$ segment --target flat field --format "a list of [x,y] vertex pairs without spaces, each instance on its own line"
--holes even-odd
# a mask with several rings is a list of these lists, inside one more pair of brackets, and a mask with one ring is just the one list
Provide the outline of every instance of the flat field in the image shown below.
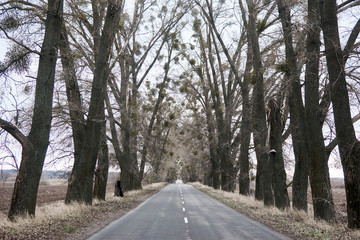
[[[66,195],[67,187],[67,180],[60,180],[56,179],[54,180],[50,179],[52,180],[41,181],[39,187],[37,201],[37,206],[40,206],[49,203],[64,200]],[[11,199],[14,186],[14,182],[2,182],[0,185],[0,213],[7,213],[10,208]],[[112,182],[107,185],[107,192],[114,191],[114,186]]]

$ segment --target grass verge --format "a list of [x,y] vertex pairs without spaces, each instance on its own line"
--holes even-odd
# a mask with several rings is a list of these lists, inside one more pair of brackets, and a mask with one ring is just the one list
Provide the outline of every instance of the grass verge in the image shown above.
[[66,205],[61,201],[37,207],[35,218],[27,217],[18,218],[16,222],[8,221],[7,216],[3,214],[0,217],[0,239],[84,239],[91,235],[112,221],[118,218],[133,209],[141,203],[164,187],[166,183],[158,183],[147,185],[141,190],[126,192],[124,198],[114,197],[110,192],[107,194],[106,201],[102,201],[94,200],[92,206],[78,203],[74,203]]
[[344,224],[335,224],[331,225],[323,221],[315,221],[313,218],[313,213],[306,213],[302,211],[301,212],[290,209],[285,211],[281,211],[274,207],[265,207],[263,202],[257,201],[252,197],[243,196],[236,193],[231,193],[219,190],[217,190],[199,183],[191,183],[195,188],[216,199],[226,205],[253,219],[266,225],[294,239],[304,240],[305,239],[344,239],[348,240],[355,239],[360,239],[360,231],[349,230]]

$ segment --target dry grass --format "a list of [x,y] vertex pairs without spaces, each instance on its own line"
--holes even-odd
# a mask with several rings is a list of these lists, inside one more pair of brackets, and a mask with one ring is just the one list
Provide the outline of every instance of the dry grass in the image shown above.
[[[119,211],[123,214],[131,210],[143,201],[147,197],[154,193],[166,185],[165,183],[158,183],[156,184],[147,185],[141,190],[132,191],[126,192],[125,198],[114,197],[111,191],[107,192],[106,201],[101,201],[94,199],[92,205],[87,205],[80,203],[65,204],[64,201],[60,201],[54,202],[37,207],[36,210],[35,218],[27,216],[17,218],[15,222],[9,221],[6,214],[0,211],[0,239],[36,239],[40,236],[43,239],[63,239],[64,234],[70,234],[74,232],[90,221],[99,221],[99,219],[106,218],[106,215],[111,215],[112,212],[116,212],[115,216],[111,217],[119,217]],[[37,235],[30,235],[33,233]],[[6,236],[3,238],[2,235]]]
[[257,201],[252,197],[248,197],[240,195],[237,193],[231,193],[213,189],[213,188],[197,183],[192,183],[193,186],[214,198],[248,216],[273,228],[295,239],[360,239],[360,231],[349,230],[345,224],[329,224],[323,221],[315,221],[313,217],[312,207],[309,207],[309,213],[301,212],[290,209],[282,211],[274,207],[265,207],[263,202]]
[[47,205],[41,206],[36,209],[35,218],[27,216],[23,216],[18,218],[13,222],[8,220],[6,215],[2,213],[0,216],[0,228],[11,228],[15,230],[19,230],[22,228],[27,227],[33,225],[41,224],[45,222],[51,221],[53,219],[66,219],[67,217],[75,215],[85,210],[88,210],[91,206],[83,204],[78,203],[74,203],[66,205],[65,203],[61,202],[56,202]]

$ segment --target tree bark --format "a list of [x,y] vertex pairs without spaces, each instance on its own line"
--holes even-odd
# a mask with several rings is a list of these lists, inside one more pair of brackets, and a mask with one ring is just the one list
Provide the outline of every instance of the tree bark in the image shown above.
[[325,46],[325,52],[330,83],[331,85],[331,98],[333,106],[336,131],[336,136],[338,140],[341,160],[344,172],[345,188],[347,200],[347,204],[348,224],[349,228],[360,228],[360,143],[356,137],[354,127],[352,123],[346,79],[345,70],[345,63],[343,53],[341,49],[337,19],[337,9],[335,0],[320,0],[321,25],[322,27]]
[[49,141],[49,137],[52,117],[52,105],[55,73],[57,54],[60,38],[60,33],[59,29],[61,28],[63,12],[63,0],[49,0],[47,15],[45,23],[45,33],[40,56],[36,86],[34,110],[31,129],[26,141],[22,144],[23,148],[21,165],[17,176],[12,197],[10,209],[8,216],[10,220],[15,220],[15,216],[28,214],[34,216],[36,207],[37,193],[45,157]]
[[268,103],[268,116],[269,128],[270,128],[268,137],[269,141],[270,150],[269,154],[270,162],[272,167],[274,184],[274,188],[275,206],[280,209],[283,210],[290,207],[290,202],[287,190],[286,178],[286,174],[283,157],[282,150],[282,133],[283,129],[281,117],[280,108],[278,104],[274,99],[270,99]]
[[241,88],[242,98],[242,119],[240,131],[241,142],[240,149],[239,162],[240,166],[239,187],[239,192],[241,195],[250,196],[250,189],[249,156],[249,150],[251,131],[251,109],[249,95],[249,86],[248,80],[249,82],[248,76],[250,75],[252,64],[252,51],[250,47],[247,54],[248,54],[245,70],[245,75],[243,83]]
[[[334,220],[334,209],[328,168],[325,156],[325,148],[322,136],[321,127],[321,123],[318,117],[311,119],[310,114],[307,120],[304,115],[304,106],[302,102],[302,97],[300,81],[298,72],[295,52],[293,48],[291,25],[290,7],[282,0],[277,0],[279,15],[283,26],[287,63],[289,70],[288,75],[291,83],[290,100],[290,112],[294,118],[296,132],[295,137],[300,144],[300,156],[305,158],[309,157],[308,162],[310,169],[309,169],[313,203],[314,209],[314,217],[331,222]],[[294,179],[305,181],[305,172],[303,172],[304,175]],[[315,103],[308,102],[308,106],[313,106],[318,103],[318,98]],[[299,185],[303,186],[306,182],[299,182],[294,186],[298,187]],[[312,95],[316,91],[309,88],[306,90],[310,90]],[[309,98],[309,93],[307,93],[308,99],[313,101],[312,97],[316,97],[316,95]],[[306,120],[317,121],[317,123],[309,122]],[[299,203],[303,203],[305,201],[300,199]],[[300,191],[304,191],[303,187],[301,187]],[[313,57],[313,55],[308,55],[308,57]],[[311,11],[315,11],[314,7]],[[312,43],[315,39],[311,39]]]
[[100,200],[105,200],[108,175],[109,165],[109,153],[107,144],[106,127],[106,123],[105,121],[102,125],[101,133],[100,148],[98,155],[98,162],[97,167],[95,173],[95,181],[94,186],[93,197]]
[[[301,142],[300,149],[306,154],[305,157],[309,157],[310,170],[309,169],[313,200],[315,218],[319,218],[331,222],[334,220],[334,211],[333,204],[330,181],[327,164],[324,158],[325,151],[324,144],[322,137],[321,127],[317,126],[316,132],[312,131],[313,127],[312,123],[307,122],[303,115],[304,111],[302,100],[300,81],[298,75],[295,53],[293,49],[292,43],[291,22],[289,6],[285,4],[282,0],[277,0],[278,4],[280,18],[281,18],[284,31],[284,36],[286,49],[287,63],[290,69],[289,76],[291,80],[292,92],[290,102],[293,109],[295,120],[298,125],[296,127],[298,130],[297,134]],[[312,106],[309,101],[307,106]],[[304,180],[305,176],[299,178]],[[307,142],[307,146],[303,144]],[[312,119],[313,122],[316,119]],[[303,153],[299,153],[303,156]],[[299,183],[303,185],[305,183]]]
[[95,60],[95,68],[91,94],[90,104],[88,118],[86,124],[86,129],[83,141],[86,141],[82,148],[79,166],[79,168],[73,168],[69,184],[66,202],[77,201],[84,202],[87,204],[92,204],[92,196],[94,172],[99,148],[102,121],[105,121],[104,116],[104,98],[106,89],[106,85],[109,73],[108,64],[110,53],[114,39],[115,32],[120,16],[120,6],[114,1],[108,1],[108,7],[99,47],[99,52]]
[[[136,189],[136,184],[135,182],[138,175],[137,162],[135,167],[132,147],[134,146],[134,142],[133,138],[135,137],[137,129],[134,128],[134,123],[132,123],[132,107],[134,96],[129,93],[129,82],[131,61],[132,61],[130,56],[124,54],[121,59],[120,65],[122,73],[121,76],[120,103],[121,122],[122,146],[123,149],[121,159],[119,159],[121,168],[120,178],[124,191]],[[136,89],[134,85],[132,89]],[[132,99],[131,103],[129,99]]]
[[[85,128],[85,120],[84,115],[82,111],[82,105],[80,91],[76,74],[75,68],[75,64],[72,57],[71,53],[70,44],[68,40],[68,35],[65,23],[63,23],[61,30],[61,40],[59,45],[61,61],[63,69],[63,75],[65,82],[67,98],[70,116],[72,132],[73,133],[74,155],[74,163],[73,168],[78,168],[80,160],[81,155],[81,151],[83,143]],[[68,196],[65,197],[67,200]]]
[[308,26],[309,28],[306,47],[307,51],[307,57],[305,79],[305,103],[306,101],[305,111],[307,130],[309,153],[309,172],[314,209],[315,218],[319,218],[331,222],[335,220],[334,211],[334,205],[333,201],[328,167],[323,134],[322,131],[321,111],[319,103],[319,80],[318,76],[320,45],[320,29],[319,6],[319,2],[315,0],[316,1],[308,0]]
[[271,202],[273,198],[272,194],[271,185],[270,177],[268,169],[268,157],[266,145],[266,137],[267,133],[266,126],[266,118],[264,96],[264,88],[263,69],[256,25],[256,14],[255,3],[251,0],[247,0],[247,3],[249,11],[248,34],[249,43],[253,52],[253,60],[255,82],[253,92],[252,102],[253,106],[252,111],[252,118],[255,149],[257,158],[257,172],[256,179],[255,198],[258,200],[266,199],[267,204]]

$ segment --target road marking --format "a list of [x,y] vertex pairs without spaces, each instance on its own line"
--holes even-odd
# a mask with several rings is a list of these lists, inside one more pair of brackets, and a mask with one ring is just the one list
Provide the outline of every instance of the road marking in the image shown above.
[[184,217],[184,221],[187,225],[188,221],[187,217]]
[[184,201],[182,201],[182,204],[184,204]]
[[185,208],[183,208],[184,213],[185,212]]

